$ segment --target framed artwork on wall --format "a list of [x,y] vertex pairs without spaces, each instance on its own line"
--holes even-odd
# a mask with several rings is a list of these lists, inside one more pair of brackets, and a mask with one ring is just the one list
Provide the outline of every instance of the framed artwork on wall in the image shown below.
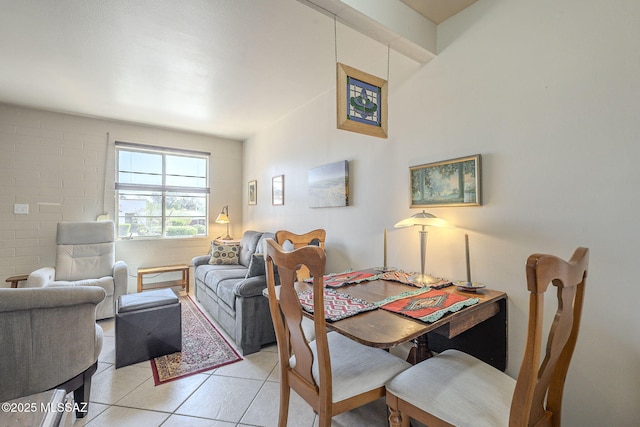
[[442,206],[481,206],[481,154],[410,167],[410,192],[411,196],[410,207],[415,208]]
[[340,207],[349,205],[349,195],[348,184],[349,184],[348,163],[346,160],[325,165],[308,170],[309,207]]
[[257,183],[256,179],[248,182],[248,204],[251,205],[256,205],[257,203]]
[[387,139],[387,81],[343,64],[337,63],[337,128]]
[[277,175],[272,178],[272,205],[276,206],[279,205],[284,205],[284,175]]

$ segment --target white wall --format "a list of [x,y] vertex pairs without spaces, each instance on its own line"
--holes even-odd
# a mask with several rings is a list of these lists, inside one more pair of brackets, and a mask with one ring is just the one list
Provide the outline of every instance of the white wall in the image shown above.
[[[111,121],[67,115],[0,104],[0,286],[6,285],[5,280],[9,276],[28,273],[42,266],[54,264],[56,224],[61,221],[90,221],[107,212],[113,221],[115,208],[114,173],[114,140],[180,148],[210,152],[210,238],[156,241],[146,240],[119,241],[116,245],[116,257],[127,262],[130,270],[129,290],[135,293],[137,268],[190,262],[193,256],[207,253],[211,238],[226,233],[226,227],[213,222],[223,205],[229,204],[232,235],[241,233],[241,189],[243,147],[241,142],[209,136]],[[29,215],[14,215],[14,203],[29,204]]]
[[[244,204],[245,228],[303,231],[322,226],[327,230],[328,271],[374,266],[382,263],[382,232],[389,228],[389,263],[405,269],[420,269],[417,229],[392,229],[395,222],[416,212],[409,209],[408,166],[479,153],[483,154],[483,207],[435,208],[428,210],[456,225],[458,230],[430,232],[426,269],[452,279],[464,278],[464,232],[470,235],[473,279],[509,294],[509,374],[516,376],[522,355],[528,306],[524,272],[526,256],[537,251],[569,257],[576,246],[590,247],[591,261],[581,334],[565,388],[564,423],[571,426],[628,426],[640,424],[640,337],[634,330],[640,323],[640,293],[636,275],[640,204],[638,156],[640,97],[640,3],[630,0],[613,2],[566,0],[483,0],[438,27],[440,56],[422,67],[392,53],[389,101],[389,138],[385,140],[335,130],[335,88],[245,143],[244,181],[258,179],[258,206]],[[307,207],[307,169],[344,159],[350,160],[352,207],[313,209]],[[339,61],[385,78],[386,48],[343,30],[339,43],[356,45],[370,57],[340,57]],[[271,207],[270,180],[277,174],[285,174],[285,206]],[[309,30],[326,32],[332,41],[332,19]]]

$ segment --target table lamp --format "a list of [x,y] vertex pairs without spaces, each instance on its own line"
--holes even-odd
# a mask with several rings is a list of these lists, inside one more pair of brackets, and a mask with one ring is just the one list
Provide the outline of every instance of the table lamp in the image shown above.
[[450,225],[446,221],[435,216],[423,210],[422,212],[415,214],[408,218],[402,220],[395,224],[394,227],[399,228],[419,225],[423,228],[419,231],[420,237],[421,263],[421,267],[420,274],[413,275],[408,279],[415,283],[425,285],[437,282],[438,279],[430,275],[425,274],[426,249],[427,237],[426,226],[447,227]]
[[224,237],[220,237],[217,239],[226,240],[233,240],[233,239],[229,234],[229,225],[230,221],[228,215],[228,205],[225,205],[222,209],[220,213],[215,220],[215,223],[224,224],[228,225],[227,226],[227,235]]

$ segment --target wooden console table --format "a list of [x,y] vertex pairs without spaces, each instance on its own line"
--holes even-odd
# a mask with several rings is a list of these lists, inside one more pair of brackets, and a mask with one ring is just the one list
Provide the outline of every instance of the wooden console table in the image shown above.
[[185,264],[181,264],[177,265],[156,267],[140,268],[137,271],[137,292],[143,292],[143,276],[147,275],[174,272],[182,272],[182,280],[175,280],[152,283],[147,289],[165,288],[166,287],[182,286],[186,291],[188,295],[189,291],[189,286],[190,278],[189,272],[190,266]]

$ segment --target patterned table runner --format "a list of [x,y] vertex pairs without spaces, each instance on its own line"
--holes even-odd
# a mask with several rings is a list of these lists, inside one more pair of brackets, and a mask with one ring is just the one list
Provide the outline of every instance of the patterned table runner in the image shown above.
[[[409,278],[416,273],[411,273],[405,272],[401,270],[386,272],[379,275],[378,278],[382,280],[386,280],[399,282],[408,285],[415,287],[423,287],[419,284],[411,282]],[[453,285],[451,281],[444,279],[440,279],[436,282],[428,285],[431,289],[439,289]]]
[[432,290],[429,288],[424,288],[417,290],[404,292],[398,295],[389,297],[374,304],[383,309],[408,316],[422,321],[431,323],[436,321],[448,313],[458,311],[464,307],[473,305],[479,302],[479,298],[468,298],[439,290]]
[[[366,301],[352,297],[348,294],[340,293],[332,289],[324,289],[324,300],[325,318],[330,321],[337,321],[355,315],[359,313],[376,309],[377,306]],[[310,313],[314,313],[313,289],[307,291],[299,292],[298,295],[303,309]]]

